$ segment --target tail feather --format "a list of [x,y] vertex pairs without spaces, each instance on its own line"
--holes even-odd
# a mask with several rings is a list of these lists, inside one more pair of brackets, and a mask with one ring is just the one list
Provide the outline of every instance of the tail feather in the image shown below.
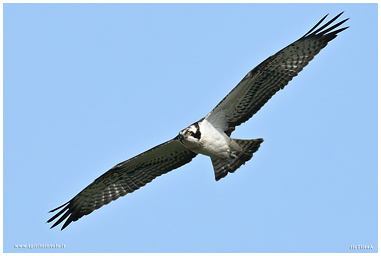
[[262,139],[246,140],[232,139],[243,149],[235,158],[231,159],[212,158],[212,163],[214,168],[216,181],[217,181],[226,176],[228,172],[232,173],[236,171],[240,166],[251,159],[253,155],[258,149],[260,145],[264,140]]

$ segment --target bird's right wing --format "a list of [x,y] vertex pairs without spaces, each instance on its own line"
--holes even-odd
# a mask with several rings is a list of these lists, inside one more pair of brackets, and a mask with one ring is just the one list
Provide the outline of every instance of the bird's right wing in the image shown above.
[[88,214],[101,207],[118,198],[136,190],[150,182],[155,178],[183,165],[191,161],[197,154],[184,147],[177,137],[173,139],[157,146],[117,165],[102,175],[84,189],[68,202],[50,211],[52,212],[64,207],[63,209],[47,221],[51,222],[62,215],[52,226],[52,228],[68,218],[61,229],[63,229],[72,222],[77,220],[83,216]]

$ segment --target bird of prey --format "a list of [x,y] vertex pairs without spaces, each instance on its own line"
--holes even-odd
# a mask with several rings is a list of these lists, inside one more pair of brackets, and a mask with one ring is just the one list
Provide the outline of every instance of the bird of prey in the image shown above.
[[265,60],[249,72],[227,96],[206,116],[188,127],[180,131],[176,137],[134,157],[118,164],[99,177],[69,201],[50,212],[63,208],[47,221],[50,222],[58,218],[51,228],[55,227],[66,219],[61,229],[62,230],[71,223],[118,198],[139,189],[159,176],[188,163],[199,154],[210,156],[217,181],[229,174],[235,172],[239,167],[252,158],[254,152],[258,150],[263,139],[254,139],[250,140],[234,139],[230,137],[235,128],[249,119],[278,91],[286,86],[323,48],[341,32],[349,27],[339,28],[348,18],[332,25],[342,13],[319,27],[328,15],[324,16],[315,26],[302,37]]

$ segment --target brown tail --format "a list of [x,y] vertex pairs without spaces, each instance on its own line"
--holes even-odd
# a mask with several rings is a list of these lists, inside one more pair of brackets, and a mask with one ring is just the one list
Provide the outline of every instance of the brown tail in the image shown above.
[[232,173],[236,171],[240,166],[251,159],[253,155],[258,149],[260,145],[264,140],[262,139],[246,140],[232,139],[243,149],[234,159],[230,159],[212,158],[212,163],[214,168],[216,181],[226,176],[228,172]]

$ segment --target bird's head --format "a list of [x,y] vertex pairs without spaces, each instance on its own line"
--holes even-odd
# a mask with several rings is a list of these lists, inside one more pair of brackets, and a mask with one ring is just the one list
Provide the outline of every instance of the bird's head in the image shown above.
[[179,132],[178,138],[180,141],[182,143],[189,148],[197,147],[200,144],[201,134],[198,122],[194,124],[193,124]]

